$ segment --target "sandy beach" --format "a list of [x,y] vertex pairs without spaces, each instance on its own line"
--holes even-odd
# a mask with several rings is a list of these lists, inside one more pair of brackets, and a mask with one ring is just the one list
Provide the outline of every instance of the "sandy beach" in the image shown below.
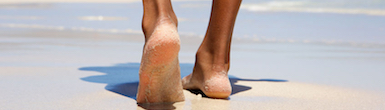
[[[328,17],[331,24],[338,21],[342,18],[352,18],[346,24],[357,22],[360,18],[372,21],[366,24],[362,22],[360,29],[367,32],[356,32],[356,36],[350,38],[338,37],[334,39],[323,38],[318,40],[317,34],[311,33],[319,28],[316,24],[308,33],[295,31],[298,27],[291,28],[293,32],[281,31],[280,28],[286,28],[286,24],[269,26],[263,25],[252,29],[267,30],[273,27],[278,34],[267,34],[271,31],[256,33],[265,35],[248,35],[240,29],[248,23],[257,23],[246,16],[250,12],[241,9],[233,40],[231,58],[231,67],[229,75],[233,89],[232,95],[227,99],[213,99],[202,96],[199,92],[183,90],[187,101],[157,106],[138,106],[135,99],[138,83],[138,73],[144,40],[140,30],[140,17],[141,11],[130,11],[131,9],[140,10],[140,3],[136,0],[120,0],[104,1],[100,0],[93,3],[87,0],[45,1],[9,0],[11,1],[0,1],[0,52],[0,110],[83,109],[107,109],[163,109],[210,110],[214,109],[235,110],[275,109],[296,110],[320,109],[377,110],[385,108],[385,83],[384,79],[385,65],[385,42],[381,41],[384,25],[371,25],[380,23],[378,19],[383,19],[383,16],[361,15],[341,15],[333,13],[319,14],[276,12],[272,13],[266,12],[257,15],[262,19],[268,21],[263,17],[295,16],[292,21],[306,19],[315,20],[309,16]],[[195,59],[195,53],[202,39],[202,33],[185,30],[204,30],[207,23],[207,17],[199,19],[180,13],[181,50],[179,55],[182,77],[191,73]],[[183,7],[195,7],[199,3],[207,3],[207,1],[192,2],[187,0],[175,2],[175,9],[189,11]],[[347,36],[352,34],[345,34],[345,28],[341,27],[340,32],[326,33],[322,35],[336,35]],[[21,5],[17,3],[42,3],[46,5]],[[112,7],[109,9],[96,9],[96,7]],[[303,34],[312,38],[300,39]],[[369,36],[362,39],[357,35]],[[318,31],[329,31],[323,28]],[[97,10],[92,13],[88,10]],[[207,16],[202,14],[197,17]],[[123,13],[128,15],[119,15]],[[292,34],[296,32],[301,34]]]

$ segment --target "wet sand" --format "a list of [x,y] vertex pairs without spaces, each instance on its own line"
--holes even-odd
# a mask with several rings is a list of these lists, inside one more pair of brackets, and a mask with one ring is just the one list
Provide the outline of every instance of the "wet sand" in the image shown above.
[[[381,109],[385,107],[384,92],[340,86],[301,82],[295,80],[275,78],[267,79],[262,79],[255,77],[244,77],[240,78],[236,76],[255,74],[250,67],[244,66],[247,73],[237,73],[233,71],[230,73],[233,86],[233,93],[227,100],[206,98],[201,95],[185,90],[186,101],[167,105],[153,106],[145,106],[141,107],[137,106],[135,99],[138,76],[139,63],[143,44],[143,36],[132,34],[112,34],[88,32],[64,31],[58,31],[34,29],[27,30],[21,29],[11,29],[7,28],[6,31],[0,31],[0,36],[3,42],[0,46],[0,65],[1,75],[0,79],[1,95],[2,99],[0,105],[4,109],[140,109],[165,108],[188,109]],[[192,54],[199,45],[201,38],[197,37],[189,37],[181,36],[182,43],[181,58],[181,65],[182,77],[190,73],[193,66],[194,53]],[[247,52],[249,51],[235,48],[233,50],[236,57],[232,59],[235,63],[232,63],[235,67],[243,65],[239,61],[247,60],[249,58],[238,58],[236,53]],[[248,41],[235,41],[234,45],[244,44]]]

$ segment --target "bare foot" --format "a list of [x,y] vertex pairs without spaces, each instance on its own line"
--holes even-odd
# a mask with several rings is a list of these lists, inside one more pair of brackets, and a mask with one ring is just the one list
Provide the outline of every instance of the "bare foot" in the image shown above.
[[240,5],[242,0],[213,0],[211,13],[209,25],[207,29],[206,34],[197,52],[195,66],[192,74],[182,79],[183,89],[199,89],[204,92],[206,96],[214,98],[226,98],[230,95],[232,90],[230,82],[227,73],[229,69],[230,61],[230,52],[231,42],[235,21]]
[[183,88],[186,89],[200,89],[207,96],[213,98],[226,98],[230,95],[232,90],[230,82],[227,73],[227,69],[222,68],[225,66],[215,66],[202,64],[196,63],[193,73],[187,76],[182,79]]
[[155,28],[150,36],[146,36],[146,40],[139,72],[139,84],[137,98],[137,103],[141,104],[146,103],[151,103],[174,102],[183,101],[184,99],[183,91],[180,76],[180,70],[178,58],[178,53],[180,49],[180,40],[177,31],[176,24],[169,19],[160,19],[155,26]]

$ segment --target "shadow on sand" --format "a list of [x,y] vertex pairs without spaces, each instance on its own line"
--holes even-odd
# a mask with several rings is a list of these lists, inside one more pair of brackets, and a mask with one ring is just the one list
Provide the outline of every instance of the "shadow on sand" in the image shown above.
[[[106,88],[105,89],[122,95],[136,100],[136,97],[139,78],[138,71],[139,71],[140,63],[122,63],[124,64],[119,64],[112,66],[105,66],[85,67],[79,68],[79,70],[86,71],[93,71],[97,72],[104,73],[104,75],[98,75],[81,78],[81,80],[89,82],[107,84]],[[265,79],[244,79],[238,78],[234,76],[229,75],[230,80],[232,87],[232,91],[231,95],[244,91],[252,89],[251,88],[251,87],[240,85],[235,84],[236,82],[241,81],[259,81],[282,82],[286,82],[287,80]],[[183,77],[188,75],[192,72],[193,68],[194,65],[190,63],[182,63],[180,64],[181,72],[181,76]],[[205,96],[202,91],[198,90],[188,90],[191,92],[195,94],[202,94],[202,96]],[[145,104],[144,106],[138,105],[142,107],[147,108]],[[161,108],[164,108],[164,105],[162,105]]]

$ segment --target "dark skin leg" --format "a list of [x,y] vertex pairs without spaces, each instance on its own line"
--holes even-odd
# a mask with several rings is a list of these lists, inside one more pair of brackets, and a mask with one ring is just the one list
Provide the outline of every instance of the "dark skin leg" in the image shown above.
[[204,39],[196,54],[196,60],[194,69],[192,74],[183,78],[182,83],[184,89],[199,89],[203,91],[208,97],[217,98],[227,98],[231,93],[231,86],[227,75],[230,65],[230,51],[232,35],[236,17],[242,0],[213,0],[212,10],[209,25]]
[[201,89],[207,96],[215,98],[225,98],[229,96],[231,92],[231,88],[227,73],[229,69],[229,60],[231,39],[236,16],[240,6],[241,0],[214,0],[213,3],[212,13],[206,35],[196,55],[196,61],[193,73],[186,77],[181,82],[180,75],[180,71],[178,59],[178,54],[180,47],[179,37],[177,33],[177,19],[173,11],[170,0],[143,0],[144,12],[142,25],[145,38],[145,42],[141,64],[139,72],[139,83],[137,99],[138,104],[149,103],[176,102],[184,100],[182,89],[182,84],[184,89]]

